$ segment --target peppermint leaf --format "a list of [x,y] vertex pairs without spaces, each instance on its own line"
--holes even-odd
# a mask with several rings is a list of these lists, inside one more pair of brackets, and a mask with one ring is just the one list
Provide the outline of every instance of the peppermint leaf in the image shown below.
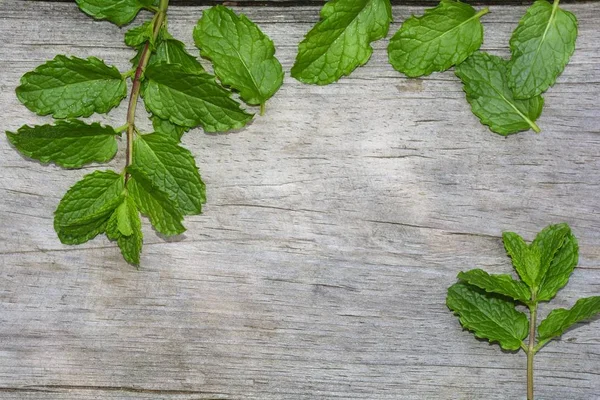
[[181,223],[183,216],[181,212],[177,209],[177,205],[173,202],[163,193],[152,185],[146,178],[146,177],[135,168],[130,168],[130,178],[127,184],[127,190],[135,202],[137,207],[144,215],[148,216],[152,224],[157,231],[167,236],[177,235],[182,233],[186,230]]
[[60,202],[55,212],[54,227],[61,241],[66,244],[78,244],[86,242],[104,231],[108,220],[110,216],[123,200],[124,181],[123,176],[111,171],[97,171],[86,176],[72,187],[68,191]]
[[258,27],[244,15],[237,16],[233,11],[221,5],[217,5],[205,11],[194,30],[194,38],[196,45],[201,51],[202,56],[209,58],[213,62],[215,74],[225,86],[229,86],[240,92],[240,96],[247,104],[264,106],[265,102],[279,89],[283,82],[283,72],[281,64],[274,56],[275,50],[273,43]]
[[480,269],[475,269],[473,270],[459,273],[457,278],[473,286],[479,287],[487,292],[503,295],[527,304],[531,297],[531,293],[527,285],[519,281],[515,280],[509,275],[504,274],[500,275],[491,275]]
[[507,252],[510,256],[514,267],[523,281],[531,288],[536,290],[541,277],[540,273],[541,255],[539,247],[529,247],[520,235],[513,232],[504,232],[503,237],[504,245]]
[[152,1],[128,0],[76,0],[79,7],[83,12],[96,19],[103,20],[107,20],[119,26],[125,25],[133,20],[140,10],[152,4]]
[[349,74],[357,67],[365,64],[369,59],[373,50],[370,43],[386,36],[392,19],[391,8],[389,0],[331,0],[324,5],[321,11],[321,19],[306,36],[299,46],[299,51],[294,65],[290,72],[292,76],[302,82],[323,85],[336,81],[341,77]]
[[116,240],[123,256],[126,261],[134,265],[138,266],[140,262],[140,256],[143,244],[143,235],[141,229],[141,222],[138,209],[132,198],[128,195],[111,216],[107,224],[106,231],[108,237],[112,240]]
[[600,313],[600,296],[584,298],[579,299],[571,309],[564,309],[562,308],[553,310],[543,322],[538,326],[538,339],[540,342],[549,340],[555,337],[561,336],[565,331],[575,324],[593,317]]
[[575,49],[575,44],[577,36],[577,19],[573,14],[558,7],[559,1],[555,0],[553,6],[545,0],[538,0],[529,8],[511,37],[510,42],[512,57],[509,69],[508,81],[515,97],[523,99],[533,97],[542,93],[555,83],[556,79],[563,71]]
[[446,302],[448,307],[458,315],[462,326],[474,333],[476,337],[499,343],[504,350],[516,350],[520,348],[528,334],[529,323],[526,315],[515,310],[514,303],[499,297],[495,297],[465,283],[457,283],[449,288]]
[[193,157],[189,151],[178,145],[176,141],[166,136],[158,134],[138,136],[134,142],[134,160],[132,167],[136,169],[139,174],[143,174],[148,182],[167,196],[171,201],[177,205],[179,211],[184,214],[201,214],[202,206],[206,201],[205,186],[201,179]]
[[149,65],[164,64],[179,64],[182,70],[188,73],[197,74],[203,73],[205,71],[200,62],[186,51],[184,43],[172,38],[168,38],[161,41],[160,42],[155,52],[151,57],[149,61]]
[[247,113],[241,109],[239,103],[230,98],[230,94],[216,83],[213,76],[205,73],[191,74],[176,64],[170,65],[163,63],[149,66],[144,74],[148,81],[144,94],[144,101],[149,111],[161,118],[168,120],[174,124],[191,128],[201,125],[206,132],[213,132],[226,131],[243,127],[252,119],[253,115]]
[[83,59],[75,57],[70,58],[58,54],[54,59],[38,67],[34,71],[26,73],[21,80],[21,85],[16,89],[17,97],[30,110],[40,115],[52,114],[54,118],[63,118],[86,117],[95,112],[100,113],[106,113],[118,104],[126,95],[126,83],[118,70],[114,67],[109,67],[102,61],[94,57]]
[[104,127],[97,123],[89,125],[81,121],[75,120],[68,121],[57,121],[55,125],[23,126],[16,133],[6,132],[9,140],[19,151],[29,157],[45,163],[52,162],[67,168],[79,168],[86,164],[93,162],[106,162],[112,159],[117,151],[116,133],[112,127]]
[[462,80],[467,99],[471,105],[473,113],[494,132],[503,135],[507,135],[530,129],[536,132],[541,131],[535,122],[541,114],[544,102],[542,97],[538,96],[523,100],[515,99],[508,85],[507,78],[507,61],[483,52],[476,52],[462,63],[457,65],[455,73]]
[[154,37],[153,32],[154,27],[152,21],[148,21],[141,25],[128,30],[125,34],[124,40],[127,46],[137,48],[147,42],[153,42]]
[[388,47],[389,61],[395,69],[410,77],[416,77],[430,74],[435,71],[444,71],[455,65],[464,61],[467,57],[480,48],[483,41],[483,27],[479,18],[490,11],[487,8],[477,13],[473,7],[467,4],[452,0],[442,0],[437,7],[425,10],[425,14],[421,17],[412,16],[403,23],[400,29],[392,38]]
[[578,243],[576,237],[570,231],[567,233],[561,246],[556,250],[548,268],[540,283],[537,297],[539,301],[548,301],[552,299],[560,289],[566,285],[570,276],[578,262]]
[[167,120],[165,120],[153,115],[151,118],[153,127],[155,131],[155,133],[165,135],[177,141],[180,141],[183,135],[188,129],[174,124]]

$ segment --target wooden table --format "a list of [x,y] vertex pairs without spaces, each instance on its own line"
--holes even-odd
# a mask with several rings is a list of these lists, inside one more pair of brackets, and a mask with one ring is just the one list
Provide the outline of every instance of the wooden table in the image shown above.
[[[209,190],[204,215],[186,218],[187,233],[174,239],[161,238],[144,222],[145,244],[140,271],[125,263],[115,245],[103,237],[80,246],[62,246],[52,228],[52,213],[66,189],[98,166],[69,171],[24,159],[2,138],[0,143],[0,399],[166,399],[449,399],[524,399],[526,355],[503,353],[498,346],[475,340],[445,306],[445,293],[460,270],[479,267],[498,274],[512,271],[501,242],[501,231],[514,230],[529,239],[549,223],[569,222],[580,243],[580,263],[569,284],[541,313],[543,318],[553,306],[570,307],[579,296],[600,295],[600,2],[564,3],[581,21],[576,54],[555,86],[545,94],[546,106],[539,122],[543,133],[526,132],[506,138],[493,134],[471,114],[459,81],[451,71],[421,79],[406,79],[387,64],[386,39],[375,43],[372,61],[335,85],[320,87],[301,84],[287,75],[284,86],[268,104],[267,113],[239,132],[210,136],[197,129],[184,136],[184,143],[195,155]],[[19,104],[13,92],[22,74],[60,53],[100,57],[126,71],[133,52],[122,43],[122,28],[86,17],[73,3],[0,0],[0,106],[3,130],[17,130],[22,124],[47,123],[51,119],[34,115]],[[536,356],[536,383],[539,400],[600,400],[600,320],[566,333]],[[289,72],[301,38],[318,19],[319,5],[262,1],[263,7],[239,6],[234,10],[248,14],[274,40],[281,63]],[[484,17],[486,33],[483,49],[507,57],[507,42],[526,6],[491,5],[491,14]],[[169,12],[170,30],[196,54],[190,34],[204,7],[176,5]],[[395,5],[392,32],[411,14],[423,12],[423,5]],[[119,126],[125,121],[123,106],[100,121]],[[119,170],[125,165],[123,151],[107,167]]]

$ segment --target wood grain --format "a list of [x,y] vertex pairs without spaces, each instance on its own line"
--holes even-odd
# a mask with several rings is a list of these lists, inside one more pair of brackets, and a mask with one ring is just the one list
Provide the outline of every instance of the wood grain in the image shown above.
[[[478,267],[497,273],[511,271],[500,240],[502,230],[515,230],[530,239],[547,224],[563,221],[570,223],[581,246],[580,265],[551,306],[572,306],[577,297],[600,294],[600,29],[600,3],[564,5],[581,20],[576,54],[556,85],[548,92],[539,135],[529,132],[506,138],[491,133],[471,114],[458,80],[449,72],[411,81],[393,70],[386,61],[386,39],[377,43],[370,63],[333,86],[306,86],[287,76],[284,86],[268,104],[267,114],[237,133],[207,136],[197,129],[184,136],[184,143],[195,154],[208,187],[208,202],[204,215],[186,218],[187,233],[174,239],[160,238],[145,221],[145,244],[140,272],[125,264],[115,245],[102,237],[81,246],[62,246],[52,229],[52,213],[66,189],[97,166],[76,170],[64,170],[23,159],[3,138],[0,145],[0,399],[165,399],[169,400],[224,399],[523,399],[525,391],[525,355],[505,353],[463,331],[444,303],[446,290],[460,270]],[[100,57],[126,71],[132,52],[122,44],[122,29],[86,18],[73,4],[0,0],[0,104],[4,129],[14,131],[24,124],[49,122],[28,112],[13,95],[21,75],[58,53]],[[567,332],[560,341],[550,343],[537,357],[536,392],[542,400],[587,400],[600,398],[600,320]],[[286,72],[293,63],[298,42],[318,18],[318,7],[240,8],[273,38]],[[525,8],[495,6],[485,20],[485,51],[507,56],[507,40]],[[169,20],[172,33],[192,48],[191,33],[202,7],[172,7]],[[421,12],[423,7],[395,6],[393,31],[408,14]],[[124,107],[96,120],[120,126],[124,122]],[[122,151],[107,167],[120,170],[125,162]],[[552,307],[542,306],[542,318]]]

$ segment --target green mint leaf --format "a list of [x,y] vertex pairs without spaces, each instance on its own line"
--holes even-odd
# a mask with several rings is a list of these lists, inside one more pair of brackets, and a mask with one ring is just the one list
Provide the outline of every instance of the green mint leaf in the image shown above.
[[173,38],[168,38],[161,41],[158,45],[155,52],[154,52],[149,61],[149,65],[164,64],[179,64],[182,70],[188,73],[197,74],[206,72],[198,60],[187,52],[185,48],[185,44]]
[[572,273],[578,262],[578,243],[576,237],[570,232],[566,235],[562,244],[555,253],[551,262],[547,270],[540,283],[537,297],[539,301],[548,301],[552,299],[560,289],[566,285]]
[[513,302],[488,294],[473,286],[463,283],[456,283],[448,289],[447,306],[458,315],[462,326],[474,333],[476,337],[499,343],[504,350],[516,350],[520,348],[528,334],[529,323],[525,314],[517,311]]
[[152,224],[157,231],[167,236],[177,235],[186,231],[181,223],[183,216],[181,212],[177,209],[177,205],[173,202],[163,193],[152,185],[146,178],[146,177],[135,168],[130,168],[130,178],[127,184],[127,190],[136,203],[137,207],[144,215],[148,216]]
[[54,227],[61,241],[66,244],[79,244],[88,241],[105,230],[107,221],[112,213],[123,200],[124,181],[123,176],[111,171],[97,171],[87,175],[80,181],[70,188],[58,205],[54,219]]
[[531,293],[527,285],[514,279],[509,275],[505,274],[497,275],[492,275],[480,269],[476,269],[465,272],[460,272],[457,278],[473,286],[479,287],[487,292],[503,295],[527,304],[531,297]]
[[21,80],[21,85],[16,89],[17,97],[30,110],[40,115],[52,114],[53,118],[65,118],[86,117],[95,112],[100,113],[106,113],[121,102],[126,95],[126,83],[118,70],[114,67],[109,67],[102,61],[94,57],[83,59],[75,57],[70,58],[58,54],[54,59],[25,74]]
[[331,0],[324,5],[321,11],[321,19],[306,36],[299,46],[299,51],[294,65],[290,72],[293,77],[302,82],[323,85],[337,81],[340,77],[348,75],[356,68],[366,63],[369,59],[373,50],[369,43],[386,37],[392,17],[390,0]]
[[403,23],[400,29],[391,39],[388,48],[389,61],[395,69],[410,77],[416,77],[430,74],[435,71],[444,71],[464,61],[467,57],[480,48],[483,41],[483,27],[480,21],[480,17],[489,11],[486,9],[478,13],[473,7],[467,4],[452,0],[443,0],[434,8],[425,10],[425,14],[421,17],[412,16]]
[[263,105],[279,89],[283,82],[283,72],[281,64],[274,56],[275,48],[272,41],[251,21],[244,15],[237,16],[233,11],[221,5],[217,5],[205,11],[194,30],[194,38],[196,45],[201,51],[202,56],[209,58],[213,62],[215,74],[224,85],[239,91],[241,99],[251,105]]
[[545,276],[556,253],[562,246],[566,238],[570,233],[570,229],[568,225],[563,223],[564,224],[551,225],[545,228],[539,233],[529,247],[538,247],[537,251],[540,255],[540,261],[539,272],[535,283],[537,287]]
[[499,57],[480,52],[476,52],[462,63],[457,65],[455,73],[462,80],[467,99],[471,105],[473,113],[494,132],[503,135],[507,135],[530,129],[539,132],[539,127],[534,123],[541,114],[544,102],[542,97],[538,96],[523,100],[515,99],[508,85],[507,78],[508,71],[507,66],[508,62]]
[[503,239],[505,248],[512,260],[513,266],[523,281],[533,290],[537,290],[538,285],[541,277],[540,273],[541,255],[540,251],[538,247],[531,247],[517,234],[513,232],[503,232]]
[[564,332],[576,323],[589,319],[600,313],[600,296],[596,296],[579,299],[571,309],[554,309],[543,322],[538,326],[538,339],[540,342],[549,340],[555,337],[561,336]]
[[89,125],[76,119],[67,121],[57,121],[55,125],[23,126],[16,133],[6,132],[8,139],[20,152],[29,157],[45,163],[52,162],[67,168],[79,168],[86,164],[93,162],[106,162],[112,159],[117,151],[117,144],[116,137],[118,133],[108,126],[104,127],[97,123]]
[[241,109],[239,103],[230,98],[231,94],[217,84],[213,76],[205,73],[191,74],[177,64],[162,64],[150,65],[146,70],[147,87],[144,92],[144,100],[148,110],[159,117],[170,121],[174,124],[191,128],[201,125],[206,132],[213,132],[226,131],[243,127],[252,119],[253,115],[247,113]]
[[143,244],[143,235],[141,229],[141,222],[139,212],[133,199],[128,195],[113,213],[108,221],[106,228],[106,233],[109,239],[117,241],[122,254],[126,261],[134,265],[138,266],[140,262],[140,256]]
[[125,25],[133,20],[140,10],[152,4],[153,2],[145,0],[76,0],[79,7],[83,12],[96,19],[103,20],[107,20],[119,26]]
[[555,83],[557,77],[561,74],[574,51],[577,34],[577,19],[573,14],[558,7],[559,1],[555,1],[553,5],[545,0],[538,0],[529,8],[511,37],[510,42],[512,57],[509,67],[510,71],[508,78],[509,85],[513,92],[515,97],[523,99],[533,97],[542,93]]
[[165,135],[177,141],[180,141],[183,135],[189,128],[184,127],[176,125],[169,121],[153,115],[151,116],[152,124],[154,129],[157,134]]
[[152,21],[147,21],[141,25],[130,29],[125,34],[124,40],[126,45],[135,48],[137,48],[147,42],[153,42],[154,37],[153,32],[154,27]]
[[149,181],[151,185],[165,194],[178,208],[184,214],[201,214],[202,206],[206,201],[205,188],[192,155],[188,150],[178,145],[176,141],[164,135],[156,134],[138,136],[134,142],[134,161],[132,166]]

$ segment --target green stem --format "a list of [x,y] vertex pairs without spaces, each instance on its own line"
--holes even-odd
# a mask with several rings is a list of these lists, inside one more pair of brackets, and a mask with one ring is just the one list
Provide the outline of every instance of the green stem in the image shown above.
[[475,18],[479,18],[484,15],[490,12],[489,7],[488,9],[487,7],[483,9],[475,15]]
[[[135,119],[137,104],[139,98],[143,72],[144,72],[152,53],[149,42],[146,42],[143,48],[140,59],[134,75],[127,113],[127,138],[126,161],[126,168],[132,164],[133,160],[133,147],[134,135],[136,131],[135,123]],[[154,17],[154,21],[153,42],[157,39],[161,29],[165,21],[169,0],[160,0],[158,10]],[[127,181],[130,175],[126,173],[125,180]]]
[[261,103],[260,106],[260,115],[263,116],[264,116],[266,110],[266,106],[265,103]]
[[529,307],[530,311],[529,344],[527,350],[527,400],[534,400],[534,356],[536,351],[535,344],[536,323],[537,315],[537,302],[535,298],[533,298],[532,303]]

